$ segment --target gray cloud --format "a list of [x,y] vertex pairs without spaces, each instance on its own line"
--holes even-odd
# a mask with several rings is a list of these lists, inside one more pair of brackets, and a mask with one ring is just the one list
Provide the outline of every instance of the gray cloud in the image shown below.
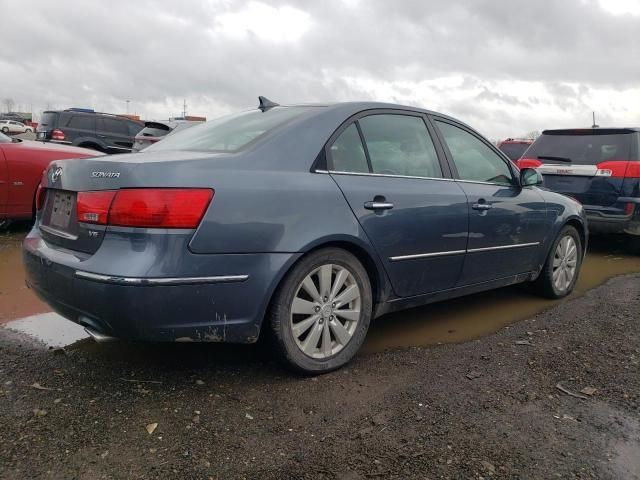
[[[264,3],[276,7],[292,6],[308,14],[309,28],[295,41],[272,41],[252,31],[230,35],[224,28],[224,15],[244,10],[250,1],[219,1],[183,2],[152,0],[93,2],[59,0],[55,2],[5,2],[1,5],[0,30],[11,46],[0,51],[0,98],[10,97],[37,110],[47,107],[87,106],[122,113],[127,98],[135,111],[157,118],[179,113],[183,97],[187,99],[190,113],[214,115],[254,105],[258,93],[286,103],[358,99],[372,99],[408,102],[454,114],[493,136],[508,136],[516,124],[519,132],[543,127],[556,108],[566,114],[561,120],[567,122],[590,108],[586,100],[595,90],[640,88],[639,44],[640,16],[616,16],[604,11],[595,0],[514,0],[508,3],[486,0],[462,2],[368,0],[354,3],[337,0],[318,2],[277,0]],[[518,81],[542,85],[542,92],[518,91]],[[427,91],[420,89],[421,82],[434,80]],[[615,121],[614,111],[602,115]],[[628,105],[610,105],[623,111]],[[509,93],[500,90],[512,84]]]

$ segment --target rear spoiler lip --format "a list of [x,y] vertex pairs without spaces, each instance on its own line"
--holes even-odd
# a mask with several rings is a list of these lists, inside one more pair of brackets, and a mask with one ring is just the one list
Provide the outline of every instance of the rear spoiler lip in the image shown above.
[[577,136],[584,135],[605,135],[626,134],[630,134],[640,132],[640,128],[631,127],[627,128],[589,128],[557,129],[551,129],[542,131],[542,135],[565,135],[569,136],[573,135]]

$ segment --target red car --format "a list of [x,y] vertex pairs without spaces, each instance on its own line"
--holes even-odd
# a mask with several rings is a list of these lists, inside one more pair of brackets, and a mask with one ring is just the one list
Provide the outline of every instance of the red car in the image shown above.
[[509,157],[512,161],[517,162],[528,148],[533,142],[533,139],[518,139],[508,138],[508,139],[501,141],[496,146]]
[[34,209],[36,193],[43,172],[51,161],[60,159],[81,158],[103,155],[103,153],[93,150],[57,144],[23,140],[8,137],[0,132],[0,229],[7,227],[12,220],[21,219],[31,219],[34,215]]

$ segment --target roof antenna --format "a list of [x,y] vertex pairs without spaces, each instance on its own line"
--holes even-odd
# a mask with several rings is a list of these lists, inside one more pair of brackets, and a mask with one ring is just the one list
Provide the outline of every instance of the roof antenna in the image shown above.
[[263,96],[259,96],[259,106],[258,108],[263,112],[264,112],[274,107],[279,106],[279,104],[272,101]]
[[595,116],[595,112],[592,112],[593,123],[592,128],[599,128],[599,125],[596,124]]

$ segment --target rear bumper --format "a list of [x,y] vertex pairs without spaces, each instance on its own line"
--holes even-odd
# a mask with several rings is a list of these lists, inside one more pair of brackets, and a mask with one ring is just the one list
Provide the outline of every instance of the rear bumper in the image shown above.
[[[191,273],[181,271],[175,275],[149,276],[115,275],[111,272],[100,273],[82,268],[87,261],[78,261],[74,254],[50,246],[34,231],[24,241],[23,254],[28,286],[57,312],[66,318],[104,336],[132,340],[155,341],[189,341],[251,343],[257,340],[269,299],[282,274],[296,258],[298,254],[198,255],[199,263],[211,266],[206,274],[200,269]],[[136,252],[124,250],[120,256],[128,256],[131,263],[136,263]]]
[[[640,217],[636,211],[631,215],[607,215],[597,212],[587,210],[586,213],[588,223],[589,231],[595,233],[625,233],[633,235],[640,235]],[[636,205],[636,210],[639,208]]]

